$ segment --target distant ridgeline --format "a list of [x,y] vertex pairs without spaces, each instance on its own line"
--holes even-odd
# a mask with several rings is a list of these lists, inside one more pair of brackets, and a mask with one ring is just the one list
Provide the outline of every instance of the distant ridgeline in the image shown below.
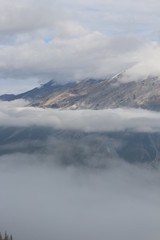
[[0,101],[11,101],[19,99],[23,99],[29,101],[29,105],[32,106],[46,108],[55,108],[76,110],[77,109],[92,109],[96,110],[100,109],[121,108],[125,107],[130,108],[139,108],[157,111],[160,111],[160,76],[143,78],[138,81],[136,80],[126,81],[126,77],[125,73],[121,73],[111,78],[107,77],[104,79],[87,79],[82,81],[59,84],[52,80],[44,84],[37,88],[32,89],[29,91],[21,93],[17,95],[11,94],[5,94],[0,97]]
[[5,232],[4,238],[1,233],[0,231],[0,240],[13,240],[13,239],[12,235],[9,235]]

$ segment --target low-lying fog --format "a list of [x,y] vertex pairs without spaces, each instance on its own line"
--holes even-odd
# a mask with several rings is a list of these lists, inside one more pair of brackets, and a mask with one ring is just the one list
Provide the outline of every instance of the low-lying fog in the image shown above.
[[[50,110],[34,110],[30,108],[15,107],[11,104],[5,105],[1,104],[0,113],[1,118],[0,129],[0,194],[0,231],[4,232],[6,230],[13,235],[14,240],[42,240],[46,239],[61,240],[160,240],[160,169],[158,163],[154,169],[151,164],[143,164],[139,162],[139,158],[135,163],[130,164],[122,159],[114,157],[108,157],[112,146],[112,141],[109,148],[105,153],[107,137],[91,135],[86,138],[85,131],[108,131],[112,129],[125,130],[125,128],[138,129],[138,131],[148,131],[153,132],[160,127],[159,121],[160,117],[159,113],[151,113],[147,111],[133,110],[112,110],[96,112],[97,111],[91,111],[72,113],[54,111]],[[58,134],[48,140],[42,135],[45,133],[37,130],[32,134],[32,128],[21,132],[21,128],[15,131],[10,127],[19,125],[25,127],[35,125],[40,126],[52,126],[56,128],[62,128],[62,133],[60,138]],[[83,137],[74,136],[63,133],[64,129],[72,129],[72,121],[74,128],[85,132]],[[153,143],[153,150],[158,154],[157,147],[151,139],[151,143]],[[113,126],[119,123],[117,129]],[[99,168],[99,163],[103,164]],[[63,162],[63,156],[66,160]],[[94,136],[95,140],[91,141]]]
[[48,239],[61,240],[107,240],[118,240],[159,240],[160,236],[160,169],[151,169],[138,166],[134,166],[120,160],[108,160],[108,167],[105,169],[92,169],[83,167],[63,166],[51,164],[49,160],[50,156],[46,156],[46,163],[39,163],[40,156],[37,154],[14,154],[1,156],[0,161],[0,189],[1,193],[0,202],[0,226],[2,231],[6,230],[13,234],[15,240],[21,240],[35,239],[40,240]]

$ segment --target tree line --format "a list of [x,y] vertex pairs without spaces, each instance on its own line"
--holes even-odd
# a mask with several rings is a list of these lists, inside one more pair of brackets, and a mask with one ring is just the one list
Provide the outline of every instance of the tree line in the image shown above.
[[13,240],[13,239],[12,235],[8,235],[6,231],[3,238],[3,236],[0,231],[0,240]]

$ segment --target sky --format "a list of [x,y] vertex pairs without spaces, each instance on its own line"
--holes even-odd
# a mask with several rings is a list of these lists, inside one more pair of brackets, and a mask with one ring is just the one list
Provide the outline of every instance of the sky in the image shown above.
[[144,0],[138,1],[124,0],[120,1],[112,0],[59,0],[55,1],[49,0],[40,0],[36,2],[32,0],[15,0],[14,4],[9,0],[0,0],[0,93],[21,92],[34,87],[43,82],[53,79],[60,82],[77,81],[90,77],[99,78],[116,74],[121,71],[127,70],[127,75],[129,79],[133,79],[141,77],[145,78],[149,75],[155,75],[160,74],[159,65],[160,49],[159,45],[160,33],[160,13],[159,15],[160,4],[158,0]]

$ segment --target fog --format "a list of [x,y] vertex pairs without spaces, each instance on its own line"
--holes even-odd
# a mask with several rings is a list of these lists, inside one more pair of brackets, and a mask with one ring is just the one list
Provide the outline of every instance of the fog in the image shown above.
[[158,240],[160,236],[160,191],[159,187],[160,181],[160,170],[153,169],[130,165],[122,160],[112,160],[107,159],[108,165],[106,169],[91,168],[58,165],[49,163],[50,156],[42,156],[47,159],[43,163],[39,161],[40,157],[38,154],[17,154],[0,156],[0,189],[1,193],[0,210],[0,221],[1,231],[7,231],[11,232],[16,240],[40,239],[71,240],[81,240],[98,239],[103,240],[107,239],[112,240],[118,239],[123,240],[133,239],[148,240],[152,239]]
[[159,146],[159,121],[160,117],[159,113],[136,109],[120,109],[97,111],[88,110],[78,111],[65,111],[24,107],[28,103],[21,101],[16,101],[11,103],[1,102],[0,111],[0,230],[3,234],[6,230],[13,235],[14,240],[26,240],[30,239],[41,240],[47,239],[62,240],[107,240],[144,240],[160,240],[160,169],[157,157],[160,151]]

